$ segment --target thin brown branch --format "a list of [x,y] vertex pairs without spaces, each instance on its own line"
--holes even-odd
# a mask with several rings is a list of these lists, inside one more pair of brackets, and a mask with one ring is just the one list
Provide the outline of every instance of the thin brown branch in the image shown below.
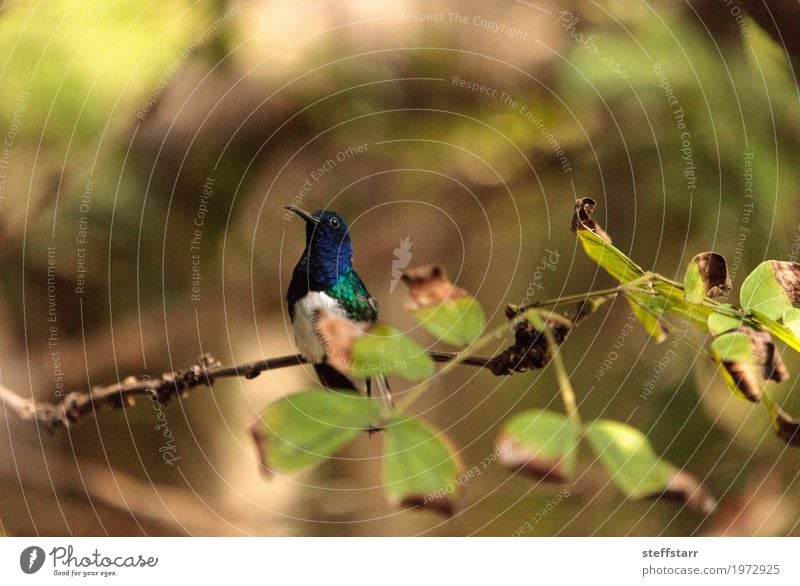
[[[0,398],[7,409],[23,420],[37,423],[49,428],[61,428],[70,426],[86,416],[97,413],[101,408],[122,408],[133,405],[137,396],[149,396],[163,403],[198,386],[210,387],[216,379],[238,377],[251,379],[266,371],[306,364],[306,360],[301,355],[290,355],[231,366],[223,366],[209,354],[205,354],[188,369],[165,373],[161,377],[153,378],[147,376],[127,378],[114,385],[93,387],[89,392],[70,392],[57,402],[40,402],[23,397],[4,386],[0,386]],[[465,359],[462,364],[484,368],[494,371],[494,358],[471,356]],[[447,362],[456,358],[458,353],[430,352],[431,357],[438,362]]]
[[[491,357],[479,356],[468,356],[462,359],[461,364],[471,366],[488,369],[494,372],[494,370],[498,361],[496,357]],[[455,359],[459,356],[459,352],[449,352],[429,351],[428,354],[435,362],[445,363]]]

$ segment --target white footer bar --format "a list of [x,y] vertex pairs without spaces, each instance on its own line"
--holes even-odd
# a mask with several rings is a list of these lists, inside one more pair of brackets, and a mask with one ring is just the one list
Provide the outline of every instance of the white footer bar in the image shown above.
[[380,586],[466,583],[471,584],[562,584],[582,580],[620,585],[689,583],[704,584],[797,584],[800,577],[800,538],[360,538],[0,538],[0,584],[106,584],[118,586],[197,581],[203,584],[234,584],[236,580],[257,579],[259,584],[321,584],[325,586]]

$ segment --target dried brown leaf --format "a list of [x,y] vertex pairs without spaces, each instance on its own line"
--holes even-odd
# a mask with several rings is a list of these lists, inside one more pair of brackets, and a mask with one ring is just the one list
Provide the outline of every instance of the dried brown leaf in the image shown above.
[[322,340],[326,353],[327,360],[329,364],[344,374],[349,373],[353,363],[352,351],[355,341],[365,334],[370,324],[351,321],[324,311],[317,311],[314,322],[315,330]]
[[728,273],[726,259],[720,254],[713,252],[704,252],[695,256],[692,260],[697,266],[705,288],[706,296],[710,298],[717,297],[731,290],[731,279]]
[[[552,353],[548,346],[545,336],[533,326],[529,320],[525,319],[514,324],[513,329],[515,339],[514,343],[494,358],[492,370],[495,375],[508,374],[515,372],[524,372],[530,369],[536,369],[544,367],[550,360]],[[552,330],[556,344],[561,344],[574,324],[571,319],[555,313],[550,313],[545,324]],[[515,319],[516,314],[506,311],[510,319]]]
[[664,490],[649,496],[648,498],[661,498],[682,503],[692,510],[702,514],[709,514],[715,510],[716,502],[712,495],[690,474],[682,470],[677,470],[667,486]]
[[747,334],[751,341],[753,362],[722,360],[721,365],[730,375],[735,385],[749,401],[758,402],[762,396],[761,381],[768,380],[782,382],[788,378],[788,372],[778,351],[769,333],[743,326],[735,330]]
[[595,209],[597,202],[591,198],[587,197],[576,200],[575,209],[572,220],[571,227],[572,231],[576,232],[580,230],[590,230],[596,234],[608,243],[612,242],[610,237],[591,216]]
[[774,422],[777,435],[789,445],[800,446],[800,418],[794,418],[783,411],[779,409],[776,414]]
[[800,264],[794,262],[770,261],[776,280],[785,291],[793,303],[800,303]]
[[749,401],[756,402],[760,401],[762,394],[759,377],[753,371],[750,364],[722,361],[722,366],[730,375],[736,387]]
[[468,295],[467,291],[454,285],[449,279],[445,271],[442,267],[434,265],[427,265],[405,270],[401,278],[409,288],[408,295],[405,305],[406,310],[413,311],[422,308],[436,305],[448,299],[456,299]]
[[777,436],[784,440],[788,444],[794,446],[800,446],[800,418],[793,417],[784,411],[770,399],[768,395],[765,398],[764,403],[773,418],[773,427]]

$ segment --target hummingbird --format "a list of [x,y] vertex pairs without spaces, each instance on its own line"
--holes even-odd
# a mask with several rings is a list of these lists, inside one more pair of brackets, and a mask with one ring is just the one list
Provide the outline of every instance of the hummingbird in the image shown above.
[[[356,322],[376,323],[379,311],[378,301],[369,292],[352,265],[353,250],[348,226],[343,217],[334,211],[318,210],[310,213],[293,206],[284,206],[306,222],[305,248],[299,261],[294,269],[286,297],[287,307],[293,326],[295,342],[300,354],[313,365],[321,383],[328,388],[335,389],[358,390],[352,380],[326,362],[326,352],[324,343],[317,332],[314,324],[318,310],[323,310],[332,315]],[[387,381],[383,375],[379,375],[376,380],[383,404],[391,406],[391,397]],[[370,377],[366,381],[367,396],[371,395],[371,381]]]

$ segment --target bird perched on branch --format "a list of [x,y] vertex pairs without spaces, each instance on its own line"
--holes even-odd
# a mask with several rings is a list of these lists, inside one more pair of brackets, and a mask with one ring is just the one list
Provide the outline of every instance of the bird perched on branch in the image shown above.
[[[332,389],[357,390],[354,382],[327,363],[325,346],[315,327],[316,312],[321,311],[356,322],[376,323],[378,316],[378,302],[368,291],[352,264],[353,251],[348,225],[340,215],[332,211],[318,210],[311,213],[295,207],[284,207],[306,222],[306,238],[305,249],[293,272],[286,299],[293,326],[296,345],[301,355],[313,365],[322,385]],[[388,384],[383,375],[378,375],[377,382],[380,398],[391,405],[391,399]],[[366,379],[367,395],[371,394],[371,379]]]

